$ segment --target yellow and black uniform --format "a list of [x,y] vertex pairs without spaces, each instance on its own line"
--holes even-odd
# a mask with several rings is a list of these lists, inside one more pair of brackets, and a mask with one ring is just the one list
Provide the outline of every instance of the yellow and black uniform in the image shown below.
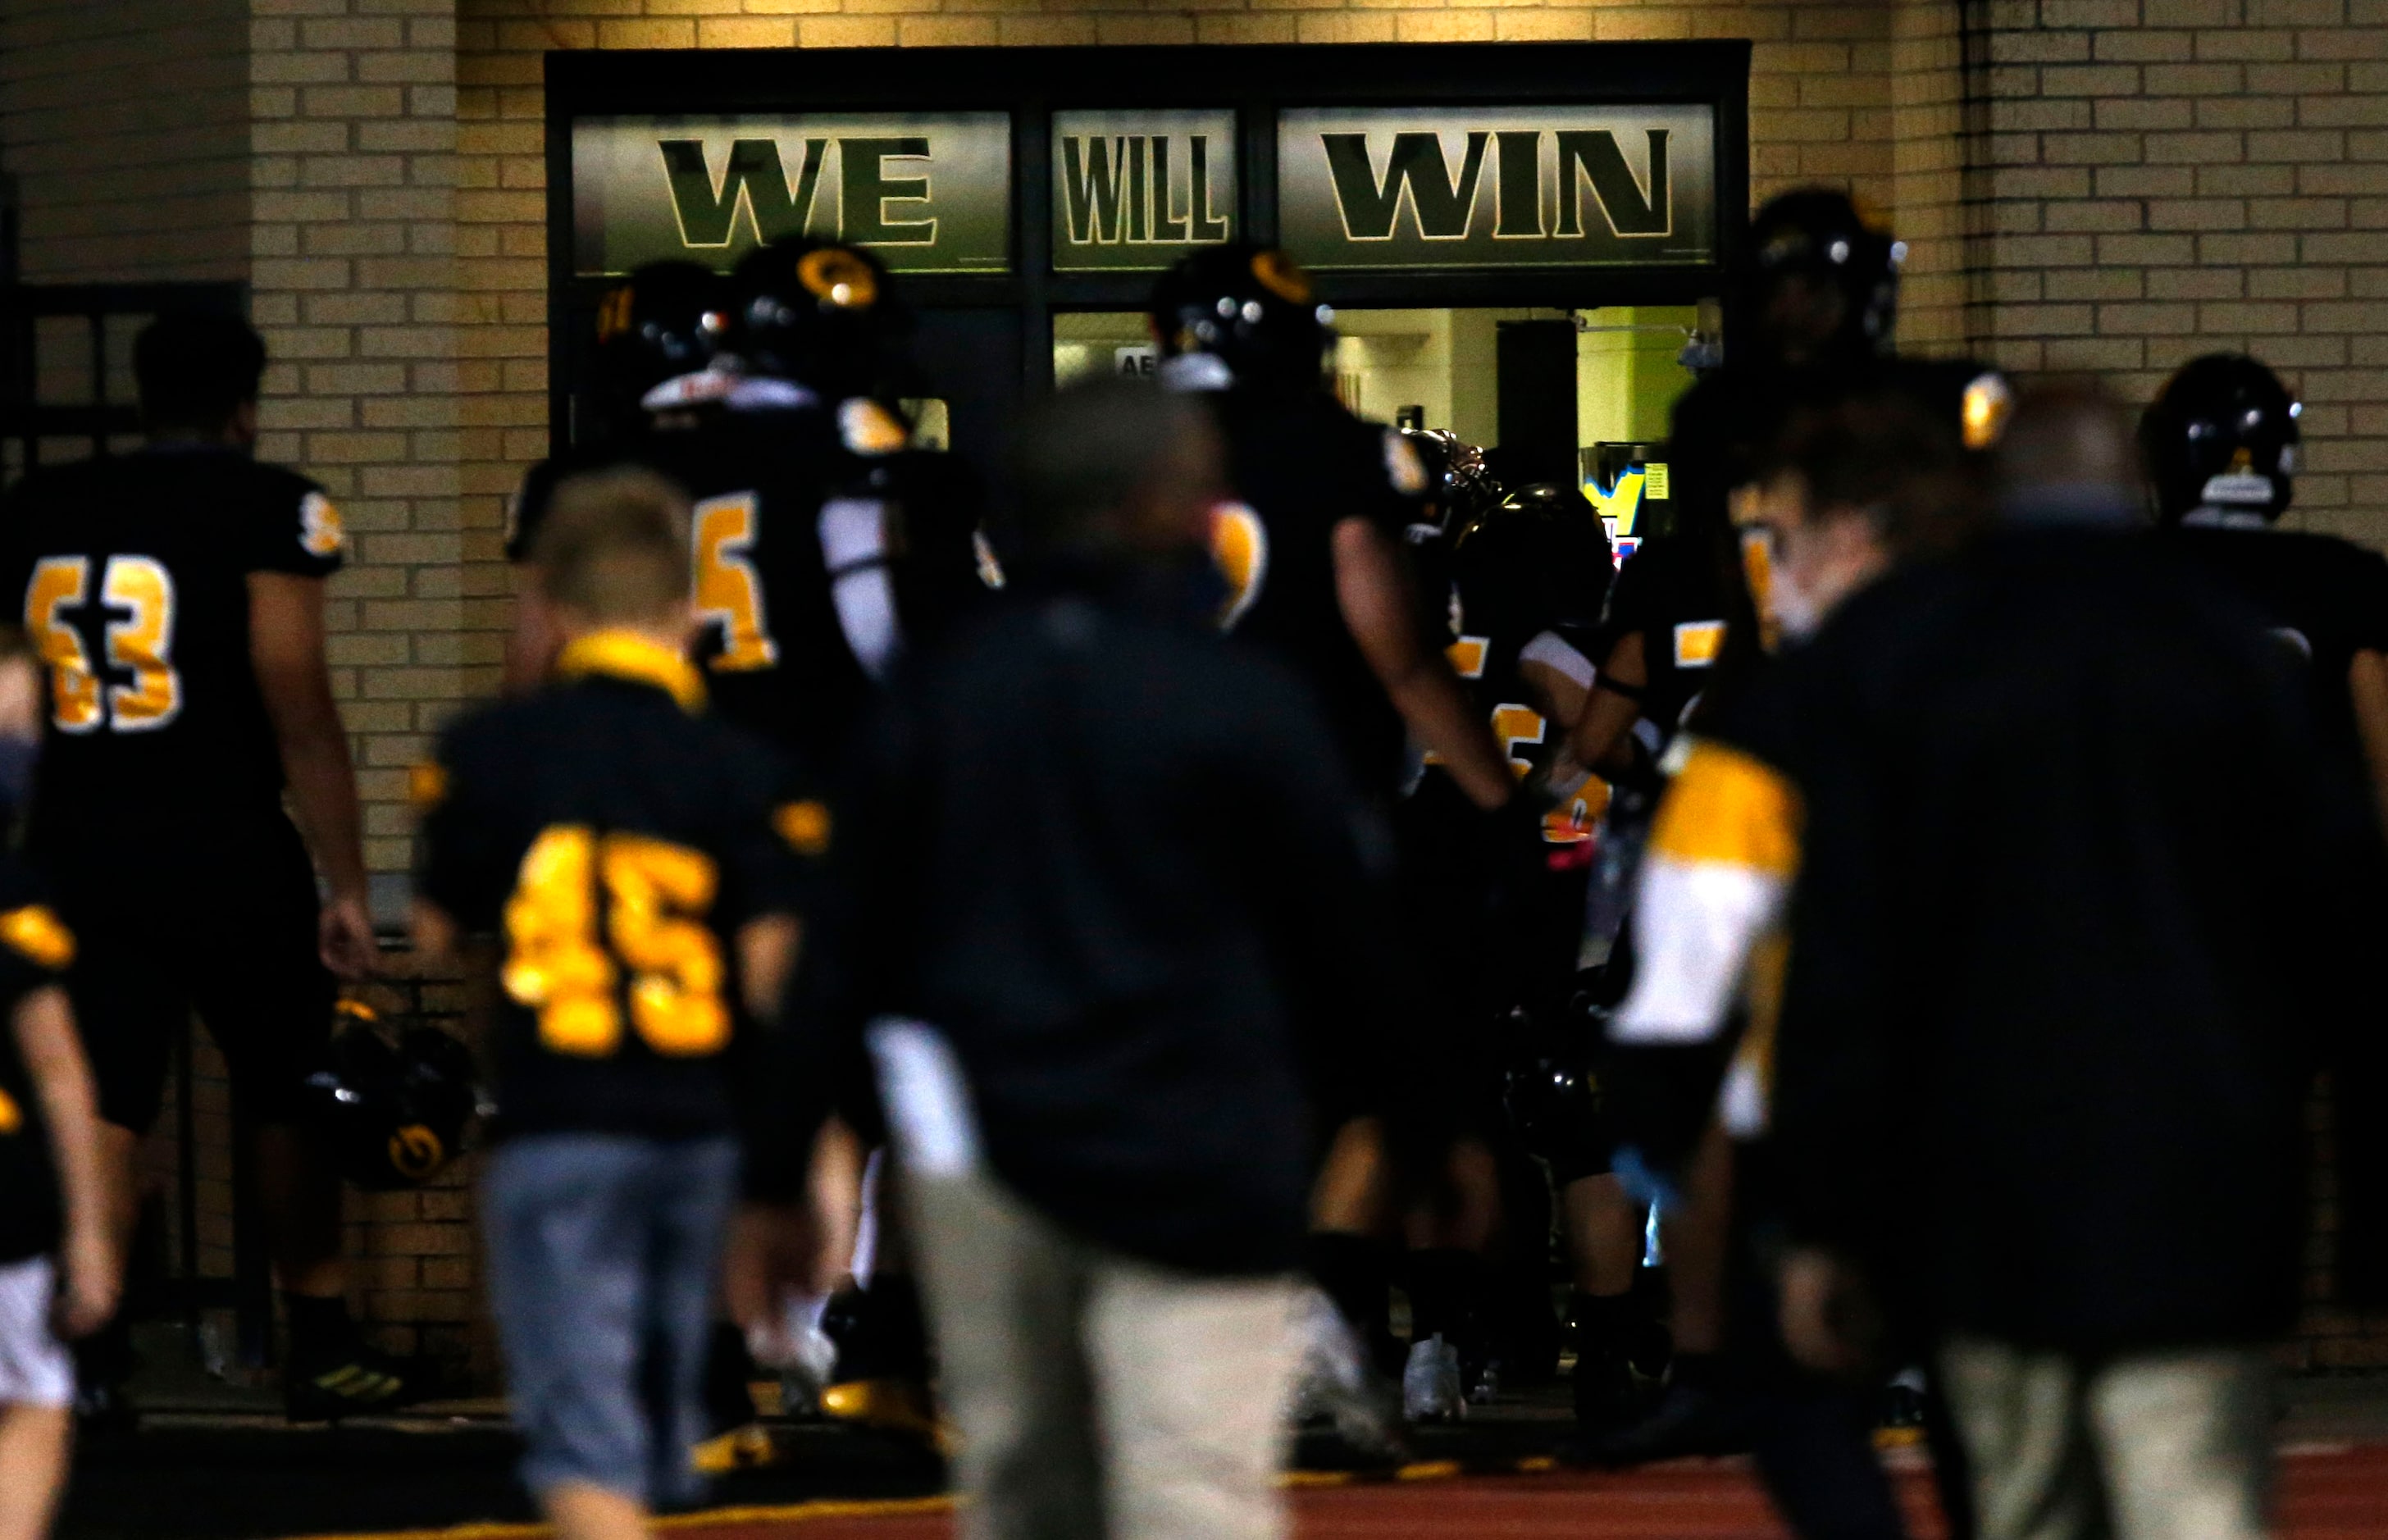
[[1346,519],[1364,519],[1396,544],[1424,515],[1428,478],[1415,451],[1396,430],[1364,422],[1326,394],[1232,387],[1209,394],[1226,443],[1235,501],[1214,513],[1214,551],[1230,590],[1225,617],[1232,635],[1268,650],[1307,683],[1358,790],[1382,806],[1390,804],[1403,776],[1405,737],[1403,722],[1351,634],[1337,596],[1332,535]]
[[745,1050],[733,935],[754,918],[804,908],[806,861],[826,849],[830,817],[819,802],[794,795],[776,757],[743,732],[706,713],[701,676],[680,655],[626,632],[597,632],[566,645],[553,683],[530,696],[489,706],[462,719],[443,737],[436,761],[416,773],[423,821],[418,890],[469,932],[495,932],[502,949],[501,1002],[493,1045],[502,1138],[538,1132],[618,1133],[673,1139],[730,1132],[737,1114],[730,1062]]
[[0,857],[0,1267],[47,1254],[57,1245],[61,1219],[57,1184],[39,1095],[17,1049],[11,1020],[23,997],[58,981],[72,960],[75,940],[42,899],[40,884],[28,868],[13,858]]
[[508,552],[524,560],[558,481],[575,472],[636,465],[677,482],[692,499],[693,599],[701,627],[695,648],[718,714],[808,763],[829,765],[839,759],[898,655],[940,634],[955,615],[984,594],[976,547],[977,499],[959,466],[945,456],[915,449],[903,420],[876,401],[857,397],[829,407],[786,381],[744,380],[694,428],[651,430],[574,452],[533,468],[516,502]]
[[279,747],[251,664],[248,578],[264,572],[321,579],[338,569],[345,546],[339,514],[313,482],[226,449],[162,447],[31,473],[0,506],[0,579],[46,668],[48,719],[26,834],[27,851],[50,882],[62,915],[85,942],[69,981],[97,1081],[102,1116],[138,1132],[155,1120],[172,1037],[195,1008],[210,1026],[248,1103],[270,1120],[287,1115],[328,1030],[333,986],[317,955],[318,898],[311,862],[284,808]]

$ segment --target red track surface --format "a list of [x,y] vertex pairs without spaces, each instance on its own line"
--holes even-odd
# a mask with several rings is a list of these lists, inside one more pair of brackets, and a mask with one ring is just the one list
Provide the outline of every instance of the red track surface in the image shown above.
[[[1785,1534],[1745,1466],[1727,1462],[1684,1462],[1664,1468],[1606,1475],[1553,1474],[1435,1481],[1308,1489],[1295,1494],[1299,1540],[1423,1540],[1427,1537],[1482,1536],[1506,1540],[1779,1540]],[[2388,1445],[2293,1454],[2284,1462],[2281,1540],[2388,1540]],[[847,1518],[825,1512],[674,1525],[673,1535],[712,1540],[945,1540],[951,1519],[939,1513]],[[1942,1533],[1926,1478],[1912,1474],[1901,1478],[1915,1540],[1937,1540]]]

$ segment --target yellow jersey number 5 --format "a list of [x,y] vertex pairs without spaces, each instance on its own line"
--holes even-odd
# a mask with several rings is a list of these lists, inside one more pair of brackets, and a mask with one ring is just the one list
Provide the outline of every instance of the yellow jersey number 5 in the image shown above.
[[121,732],[154,731],[171,724],[182,707],[182,683],[171,661],[176,594],[171,576],[163,565],[148,555],[107,556],[101,570],[96,603],[105,612],[105,650],[108,668],[132,675],[131,684],[104,683],[93,668],[83,634],[66,620],[62,612],[93,605],[91,556],[48,556],[36,563],[25,597],[24,623],[50,673],[54,722],[61,732],[83,734],[105,729]]
[[500,978],[510,999],[537,1012],[540,1041],[548,1050],[575,1057],[605,1058],[619,1050],[623,1024],[617,985],[627,972],[630,1024],[655,1054],[693,1058],[719,1052],[730,1041],[731,1018],[723,995],[725,970],[720,945],[700,918],[714,903],[718,876],[715,861],[701,852],[652,837],[558,824],[543,831],[525,855],[503,919],[509,950]]

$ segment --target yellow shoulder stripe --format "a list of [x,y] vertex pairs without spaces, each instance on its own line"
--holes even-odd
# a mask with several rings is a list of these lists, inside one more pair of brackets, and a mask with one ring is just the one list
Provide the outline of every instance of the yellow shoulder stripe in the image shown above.
[[0,914],[0,940],[32,961],[53,972],[63,970],[73,961],[76,943],[71,933],[50,908],[41,904],[30,904]]
[[807,857],[819,857],[827,853],[832,841],[832,820],[829,808],[821,801],[807,799],[787,803],[777,808],[772,816],[773,826],[785,844],[797,854]]
[[1648,843],[1651,853],[1681,861],[1727,863],[1787,877],[1798,864],[1801,813],[1798,793],[1785,777],[1752,756],[1709,742],[1696,742],[1662,803]]

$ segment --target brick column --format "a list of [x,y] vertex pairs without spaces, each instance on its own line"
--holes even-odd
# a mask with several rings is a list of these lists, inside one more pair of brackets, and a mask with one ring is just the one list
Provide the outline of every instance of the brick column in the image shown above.
[[[354,542],[349,566],[333,583],[331,656],[337,691],[357,745],[370,865],[382,882],[404,871],[411,852],[404,770],[426,755],[430,733],[462,703],[490,689],[500,655],[496,616],[469,617],[462,513],[457,210],[455,0],[251,0],[252,312],[275,359],[267,384],[260,453],[315,476],[341,506]],[[363,1315],[391,1349],[465,1355],[475,1310],[467,1196],[461,1172],[438,1190],[352,1199],[350,1248]]]

